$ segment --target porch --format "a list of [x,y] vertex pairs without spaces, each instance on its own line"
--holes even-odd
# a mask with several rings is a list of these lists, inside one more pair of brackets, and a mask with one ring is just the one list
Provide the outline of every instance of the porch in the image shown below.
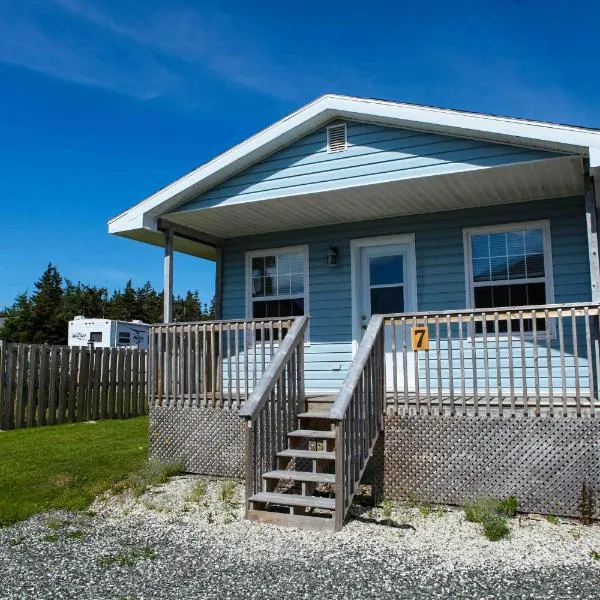
[[[386,413],[400,415],[524,416],[574,417],[595,416],[598,407],[598,373],[600,356],[597,302],[490,309],[472,309],[383,315],[384,347],[382,356],[385,386]],[[150,402],[157,405],[206,407],[240,410],[259,384],[296,319],[254,319],[154,325],[151,331],[149,356]],[[304,341],[296,343],[287,375],[280,383],[283,394],[293,383],[300,408],[318,411],[330,408],[339,394],[305,391]],[[420,333],[425,330],[426,347],[413,347],[412,332]]]

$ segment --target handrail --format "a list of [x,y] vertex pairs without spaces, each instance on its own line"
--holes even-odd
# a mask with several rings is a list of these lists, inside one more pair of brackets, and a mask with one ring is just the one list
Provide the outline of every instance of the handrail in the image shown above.
[[346,515],[384,424],[385,404],[385,370],[384,319],[383,315],[373,315],[369,323],[347,376],[330,412],[330,418],[334,421],[335,443],[335,530],[340,532]]
[[308,316],[302,316],[295,319],[291,327],[286,334],[281,344],[270,361],[269,365],[245,404],[239,411],[239,416],[251,420],[255,419],[264,406],[269,396],[273,390],[280,376],[298,344],[298,339],[305,332],[308,322]]
[[264,323],[272,322],[275,320],[284,322],[285,323],[289,323],[293,321],[294,317],[285,317],[279,318],[267,317],[265,318],[250,318],[232,319],[212,320],[190,321],[184,321],[158,322],[149,324],[150,327],[178,326],[197,325],[209,325],[226,324],[257,323],[266,322]]
[[374,315],[371,319],[368,325],[357,352],[352,362],[346,378],[342,386],[330,411],[330,417],[334,420],[342,420],[346,413],[354,392],[363,372],[366,363],[372,351],[377,336],[383,325],[384,319],[384,315]]
[[486,320],[494,320],[495,317],[507,316],[522,311],[531,312],[535,311],[540,312],[548,311],[548,316],[553,318],[559,316],[559,311],[574,310],[577,317],[583,315],[585,309],[591,309],[588,315],[593,316],[600,314],[600,303],[596,302],[572,302],[574,303],[534,305],[488,308],[469,308],[445,310],[396,313],[390,313],[384,315],[385,320],[397,319],[402,317],[407,319],[411,318],[423,319],[437,316],[444,317],[456,317],[468,315],[485,315]]
[[298,414],[305,409],[304,384],[304,336],[308,323],[308,316],[302,316],[295,319],[245,404],[239,411],[239,415],[246,420],[246,451],[245,484],[246,511],[249,511],[249,499],[261,489],[263,474],[275,467],[277,453],[284,449],[287,441],[287,435],[296,422]]

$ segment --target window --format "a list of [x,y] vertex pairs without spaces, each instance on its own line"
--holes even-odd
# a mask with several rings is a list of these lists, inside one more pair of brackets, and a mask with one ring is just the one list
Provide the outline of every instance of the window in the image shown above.
[[307,313],[307,303],[308,275],[307,271],[308,257],[308,247],[297,247],[247,253],[247,279],[249,291],[248,306],[248,317],[253,318],[272,318],[301,316]]
[[125,332],[121,331],[118,335],[118,344],[121,345],[130,345],[131,343],[131,333],[129,332]]
[[[539,222],[498,227],[473,229],[466,232],[466,246],[471,306],[477,308],[518,307],[522,306],[541,305],[552,302],[550,235],[548,222]],[[536,326],[538,330],[544,330],[545,324],[544,319],[537,319]],[[524,331],[532,331],[532,320],[524,321]],[[507,332],[507,325],[504,321],[500,326],[503,332]],[[513,330],[518,330],[518,320],[512,323]],[[489,322],[488,331],[493,332],[494,324]],[[481,331],[480,324],[477,332]]]
[[91,332],[90,335],[89,341],[96,343],[101,343],[102,341],[102,332]]

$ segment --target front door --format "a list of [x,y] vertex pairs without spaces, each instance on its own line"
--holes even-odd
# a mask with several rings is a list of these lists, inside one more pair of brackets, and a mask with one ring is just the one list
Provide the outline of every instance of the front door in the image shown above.
[[[360,240],[355,243],[359,246],[356,258],[359,284],[355,294],[360,310],[354,312],[360,325],[355,328],[359,341],[373,314],[383,314],[411,312],[416,310],[416,298],[414,240],[411,236],[404,241],[404,236],[396,244],[391,238],[381,238],[374,240]],[[386,376],[388,390],[393,388],[392,334],[388,326],[385,330]],[[404,332],[398,327],[396,333],[397,354],[396,359],[397,380],[399,389],[404,387],[404,363],[402,355],[403,337]],[[407,342],[407,359],[406,363],[409,389],[414,389],[414,356]]]

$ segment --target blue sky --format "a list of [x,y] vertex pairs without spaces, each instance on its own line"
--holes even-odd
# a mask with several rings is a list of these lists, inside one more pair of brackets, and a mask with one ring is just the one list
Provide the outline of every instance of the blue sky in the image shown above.
[[[50,260],[69,278],[114,289],[131,277],[137,286],[148,280],[161,287],[163,250],[107,235],[106,222],[110,217],[261,128],[327,91],[600,127],[600,88],[597,75],[599,54],[593,32],[600,15],[600,3],[570,1],[388,2],[219,3],[152,0],[0,0],[0,216],[3,228],[0,245],[4,258],[0,263],[0,307],[11,303],[16,294],[29,289]],[[175,269],[175,290],[198,289],[203,300],[210,300],[214,288],[212,263],[177,254]]]

